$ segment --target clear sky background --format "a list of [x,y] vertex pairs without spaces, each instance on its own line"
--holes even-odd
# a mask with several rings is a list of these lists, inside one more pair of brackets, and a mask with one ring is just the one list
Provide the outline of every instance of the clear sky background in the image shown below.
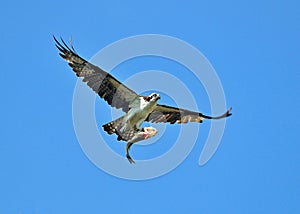
[[[3,1],[0,8],[1,38],[0,42],[1,70],[0,174],[0,214],[35,213],[195,213],[300,213],[300,148],[299,129],[300,31],[300,6],[298,1],[260,1],[256,0],[248,1],[123,1],[32,1]],[[102,48],[113,42],[126,37],[146,33],[164,34],[179,38],[193,45],[209,59],[222,81],[228,105],[233,107],[233,116],[227,120],[225,132],[219,149],[210,161],[200,168],[198,159],[209,130],[209,121],[201,126],[201,135],[187,159],[173,171],[159,178],[145,181],[132,181],[116,178],[99,169],[86,157],[77,141],[72,122],[72,99],[76,78],[67,65],[59,56],[51,35],[63,36],[67,41],[71,34],[75,47],[83,58],[89,59]],[[149,69],[160,69],[171,73],[174,65],[180,79],[180,66],[151,59],[137,59],[121,65],[112,72],[122,81],[137,72]],[[210,106],[204,90],[199,85],[199,108],[205,113],[210,113]],[[146,149],[151,158],[151,146],[137,146],[132,148],[132,156],[139,158]],[[115,143],[115,137],[110,137],[112,147],[123,152],[126,144]],[[101,100],[97,100],[96,106],[106,111],[111,109]],[[108,122],[108,118],[103,119],[97,112],[97,118],[100,124]]]

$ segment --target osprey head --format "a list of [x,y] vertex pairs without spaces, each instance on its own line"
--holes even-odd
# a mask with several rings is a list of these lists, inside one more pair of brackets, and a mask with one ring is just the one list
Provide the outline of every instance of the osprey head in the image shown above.
[[147,102],[156,101],[160,99],[160,95],[156,93],[153,93],[149,96],[144,97],[144,98]]

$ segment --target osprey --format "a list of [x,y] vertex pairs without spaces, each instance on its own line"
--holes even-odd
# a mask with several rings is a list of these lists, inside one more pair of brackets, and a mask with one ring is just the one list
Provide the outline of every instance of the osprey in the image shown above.
[[61,39],[62,44],[54,37],[56,47],[60,50],[59,55],[66,60],[77,76],[78,77],[83,78],[83,82],[86,82],[88,86],[110,105],[118,109],[122,109],[125,113],[125,115],[117,119],[102,126],[103,128],[109,135],[116,134],[118,141],[123,141],[127,142],[126,149],[126,157],[130,163],[135,163],[129,154],[130,147],[136,142],[150,138],[157,134],[157,130],[152,127],[146,127],[142,128],[141,126],[144,121],[155,123],[160,123],[160,122],[173,124],[176,123],[181,124],[179,123],[195,122],[202,123],[204,119],[219,119],[227,117],[231,115],[231,107],[222,115],[214,117],[205,115],[201,113],[175,107],[165,105],[161,105],[156,102],[160,99],[160,94],[154,93],[148,96],[141,96],[120,82],[110,74],[80,57],[76,52],[71,43],[70,47]]

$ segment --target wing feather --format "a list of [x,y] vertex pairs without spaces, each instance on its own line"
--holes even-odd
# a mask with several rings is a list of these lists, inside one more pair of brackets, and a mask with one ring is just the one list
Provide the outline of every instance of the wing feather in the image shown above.
[[180,124],[182,123],[195,122],[202,123],[204,119],[219,119],[227,117],[231,115],[231,112],[232,108],[230,108],[223,114],[219,116],[214,117],[205,115],[201,113],[179,108],[163,105],[157,105],[156,107],[146,120],[146,121],[156,123],[162,123],[160,122],[173,124],[176,123]]
[[59,55],[66,60],[77,76],[78,77],[83,78],[83,82],[86,82],[88,86],[102,98],[110,105],[118,109],[121,108],[124,112],[128,112],[129,108],[129,104],[139,95],[124,85],[116,79],[111,75],[100,68],[90,63],[78,55],[71,44],[71,49],[61,38],[62,44],[54,37],[55,43],[56,41],[56,46],[60,52]]

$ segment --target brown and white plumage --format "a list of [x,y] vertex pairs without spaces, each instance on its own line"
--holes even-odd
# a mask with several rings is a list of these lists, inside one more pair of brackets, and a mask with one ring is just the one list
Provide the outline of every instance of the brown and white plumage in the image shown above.
[[148,96],[141,96],[120,82],[110,74],[80,57],[75,51],[72,44],[70,48],[62,39],[61,43],[54,37],[56,45],[60,52],[60,56],[65,59],[78,77],[83,78],[83,81],[87,83],[87,85],[110,105],[118,109],[122,109],[126,114],[123,116],[102,126],[108,134],[115,134],[118,136],[117,140],[122,140],[128,142],[126,148],[126,156],[130,163],[134,163],[129,154],[129,150],[133,143],[150,138],[156,135],[157,131],[154,127],[150,127],[141,128],[141,124],[145,121],[156,123],[168,123],[172,124],[176,123],[180,124],[182,123],[195,122],[202,123],[204,119],[219,119],[227,117],[231,115],[231,107],[222,115],[215,117],[205,115],[201,113],[170,106],[157,104],[157,102],[160,98],[159,94],[154,93]]
[[146,121],[156,123],[162,123],[160,122],[173,124],[176,123],[180,124],[182,123],[195,122],[202,123],[204,119],[219,119],[227,117],[231,115],[231,108],[230,108],[223,114],[219,116],[215,117],[204,115],[204,114],[188,110],[169,106],[164,105],[160,105],[158,104],[151,114],[150,114],[146,120]]

